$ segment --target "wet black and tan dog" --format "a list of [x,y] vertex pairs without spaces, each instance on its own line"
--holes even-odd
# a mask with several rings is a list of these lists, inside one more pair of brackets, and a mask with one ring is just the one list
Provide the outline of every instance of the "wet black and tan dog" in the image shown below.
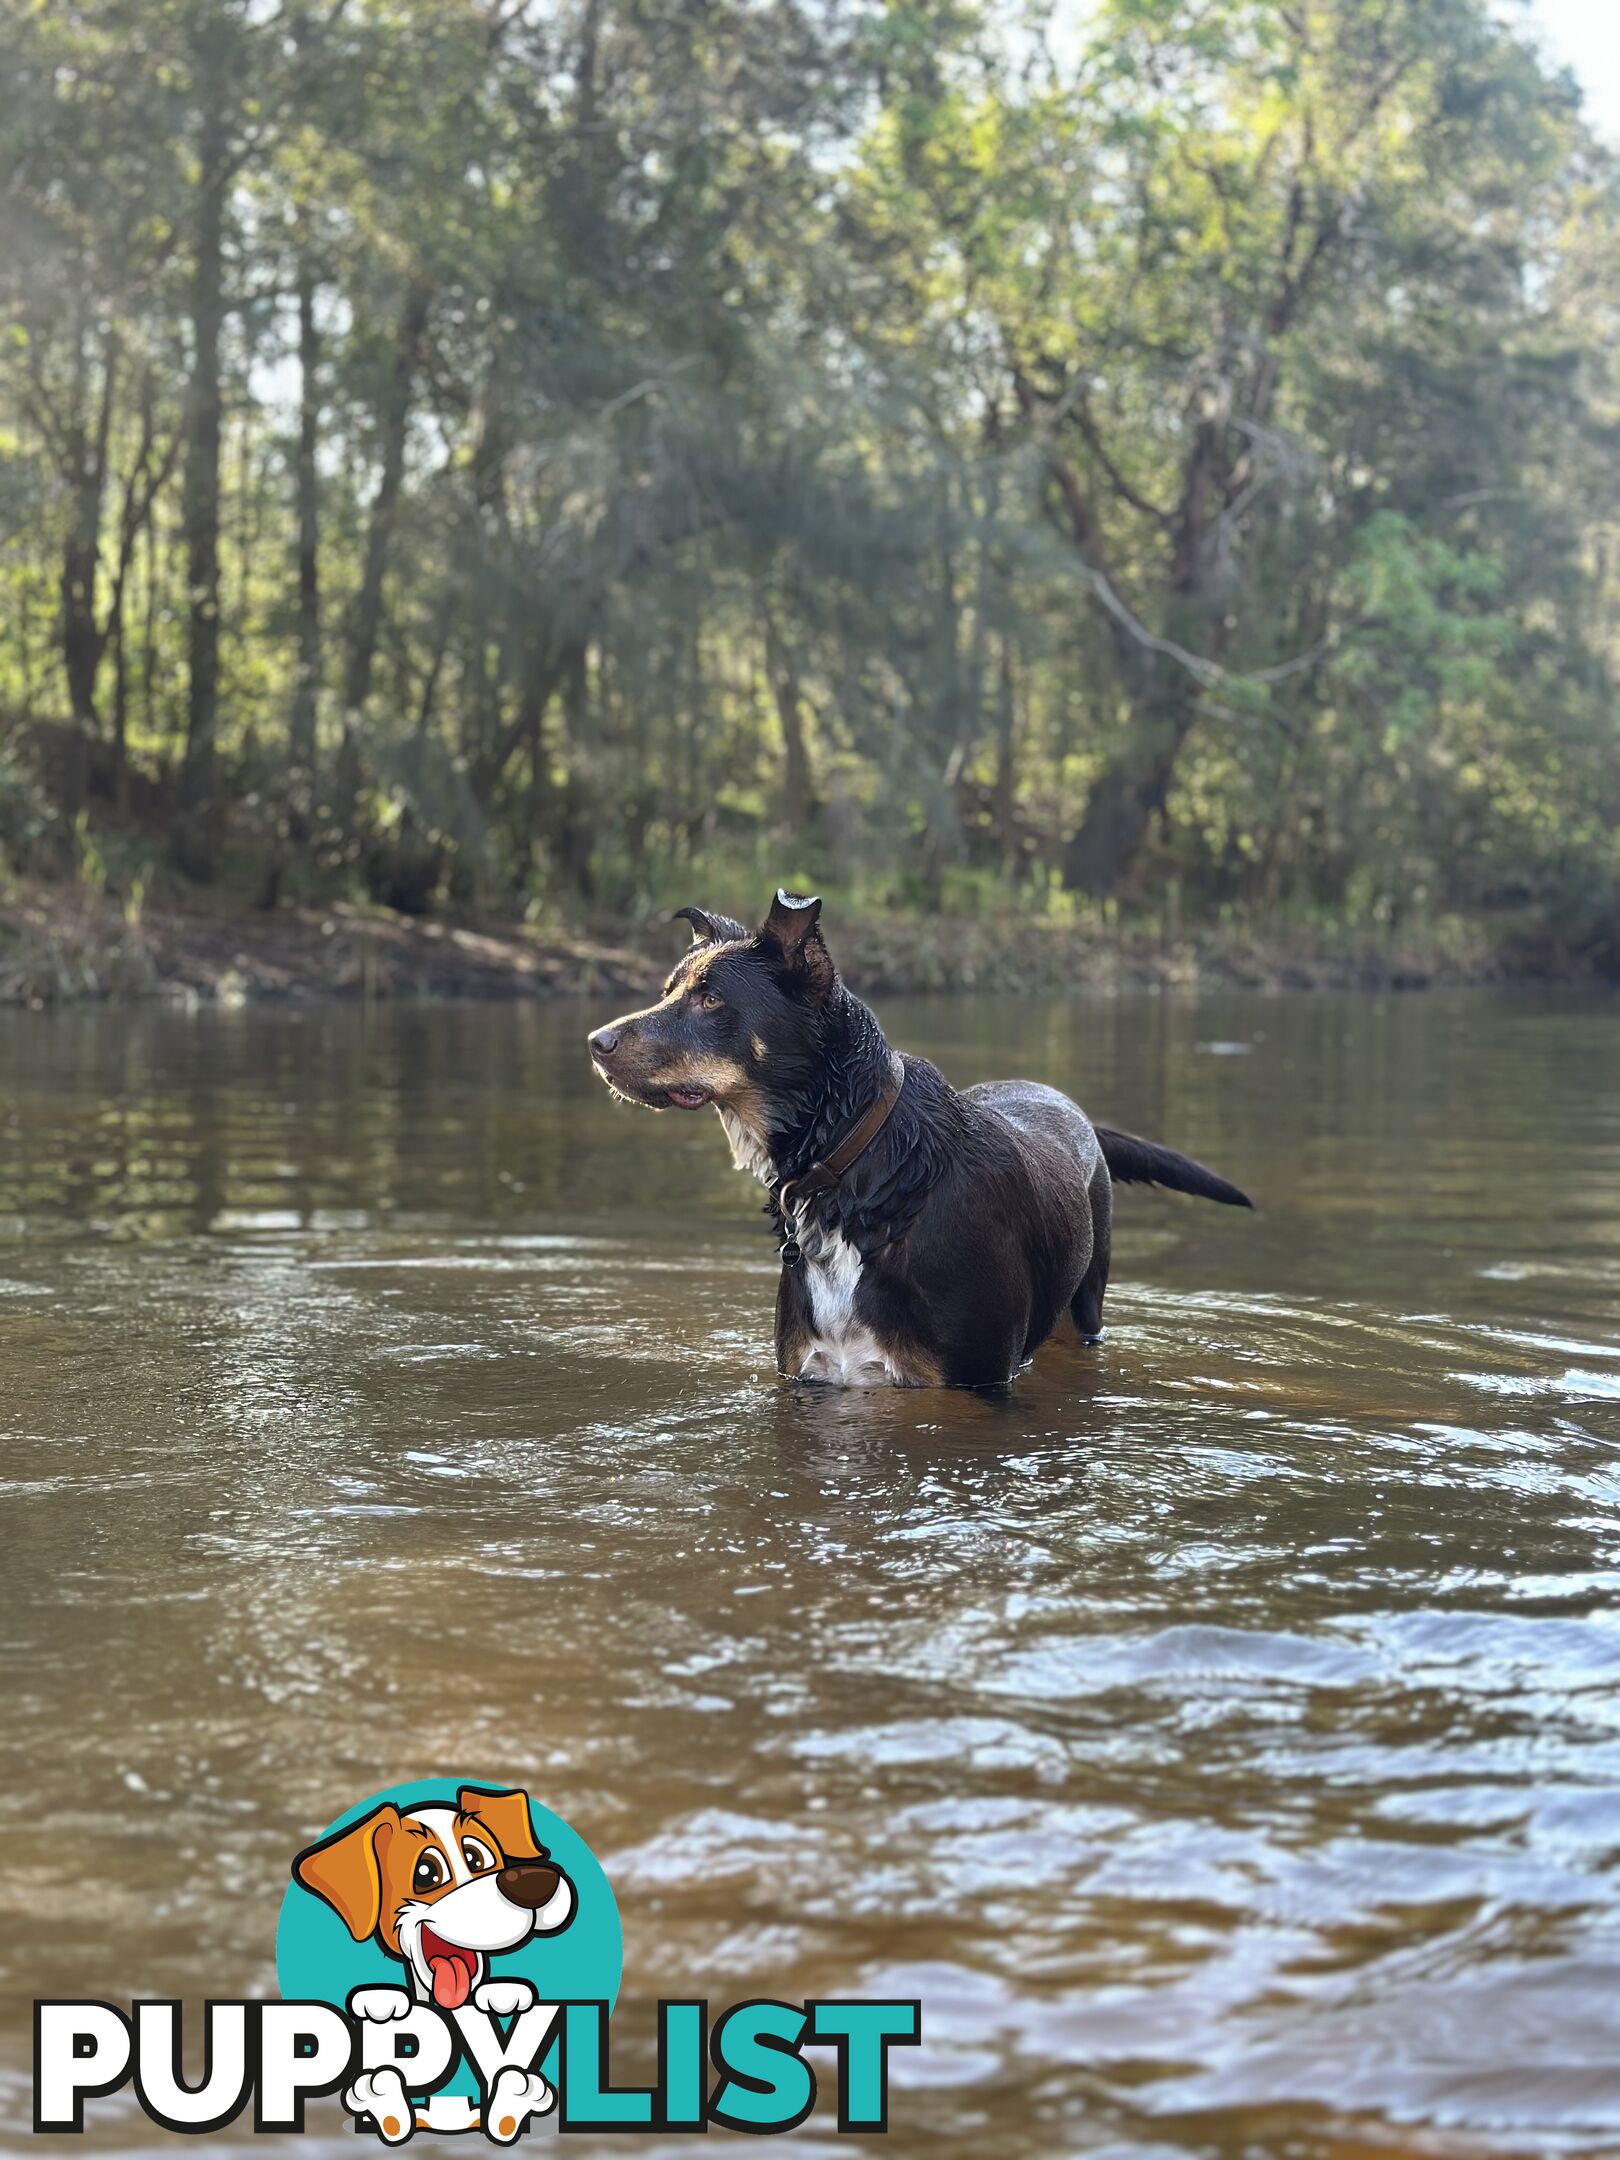
[[620,1098],[656,1109],[717,1109],[737,1164],[765,1183],[784,1258],[775,1318],[778,1362],[783,1374],[846,1385],[975,1386],[1005,1383],[1069,1310],[1084,1338],[1099,1335],[1108,1276],[1113,1181],[1152,1183],[1237,1206],[1251,1205],[1239,1189],[1183,1155],[1092,1123],[1068,1097],[1042,1084],[1006,1080],[955,1091],[932,1063],[892,1051],[873,1012],[842,984],[819,929],[820,901],[778,894],[758,932],[697,907],[680,910],[694,941],[654,1006],[612,1022],[588,1038],[595,1069]]

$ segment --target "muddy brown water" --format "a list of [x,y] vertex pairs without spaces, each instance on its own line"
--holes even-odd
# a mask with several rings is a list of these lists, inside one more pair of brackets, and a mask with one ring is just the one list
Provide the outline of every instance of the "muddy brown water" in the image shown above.
[[[23,2143],[31,1998],[263,1994],[289,1856],[341,1808],[384,1783],[456,1773],[524,1783],[572,1821],[606,1862],[626,1923],[625,2072],[635,2070],[657,1996],[918,1995],[925,2042],[893,2063],[892,2156],[1620,2152],[1620,1004],[1478,993],[1410,998],[890,1002],[890,1033],[962,1081],[1021,1072],[1070,1088],[1094,1111],[1207,1157],[1263,1202],[1257,1218],[1143,1192],[1122,1196],[1106,1346],[1054,1343],[1006,1397],[827,1393],[778,1384],[770,1359],[771,1249],[713,1120],[616,1109],[590,1077],[575,1006],[11,1016],[0,1027],[0,1423],[3,1457],[0,2067],[8,2142]],[[119,2103],[92,2116],[93,2149],[149,2147],[161,2134]],[[334,2111],[314,2109],[302,2152],[355,2151]],[[860,2150],[819,2113],[781,2151]]]

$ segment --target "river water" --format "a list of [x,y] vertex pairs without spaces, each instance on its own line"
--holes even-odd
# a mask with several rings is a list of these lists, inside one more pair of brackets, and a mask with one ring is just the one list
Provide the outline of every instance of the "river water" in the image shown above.
[[[441,1774],[523,1783],[580,1829],[607,1865],[626,1924],[625,2075],[661,1996],[920,1996],[924,2044],[895,2058],[890,2136],[861,2145],[819,2114],[777,2149],[982,2156],[1620,2151],[1620,1004],[1478,993],[1408,998],[891,1001],[889,1033],[961,1082],[1019,1072],[1064,1086],[1096,1113],[1204,1157],[1256,1195],[1256,1217],[1141,1191],[1120,1195],[1106,1345],[1054,1342],[1007,1395],[835,1394],[779,1384],[771,1366],[772,1255],[755,1192],[732,1173],[716,1122],[615,1107],[587,1071],[584,1007],[467,1007],[11,1016],[0,1025],[0,1420],[4,1505],[0,2101],[21,2144],[33,1997],[264,1994],[289,1856],[342,1808],[383,1784]],[[130,2106],[92,2113],[94,2150],[159,2141]],[[288,2152],[354,2152],[332,2108]]]

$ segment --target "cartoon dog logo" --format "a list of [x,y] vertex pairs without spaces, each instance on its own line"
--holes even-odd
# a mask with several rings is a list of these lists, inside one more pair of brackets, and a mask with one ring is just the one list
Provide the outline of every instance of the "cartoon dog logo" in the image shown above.
[[[381,2021],[403,2017],[414,1999],[450,2015],[467,2003],[498,2018],[514,2015],[533,2005],[537,1993],[526,1977],[491,1977],[490,1958],[517,1948],[536,1934],[556,1934],[568,1925],[577,1907],[574,1885],[534,1839],[526,1793],[462,1787],[453,1808],[441,1801],[385,1805],[296,1855],[293,1878],[336,1911],[356,1943],[371,1939],[404,1967],[409,1986],[356,1989],[349,2003],[356,2016]],[[415,2127],[451,2127],[412,2113],[398,2072],[381,2072],[387,2090],[368,2077],[343,2097],[353,2113],[371,2115],[391,2143]],[[537,2076],[508,2097],[523,2115],[544,2112],[555,2096]]]

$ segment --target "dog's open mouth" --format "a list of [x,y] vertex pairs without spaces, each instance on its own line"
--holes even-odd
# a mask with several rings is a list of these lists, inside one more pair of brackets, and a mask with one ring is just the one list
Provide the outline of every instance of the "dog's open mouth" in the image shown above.
[[465,2003],[478,1980],[485,1962],[482,1953],[448,1942],[425,1922],[420,1929],[419,1942],[421,1955],[430,1975],[434,2002],[440,2009],[454,2011]]
[[655,1082],[644,1083],[633,1081],[627,1076],[612,1074],[599,1059],[592,1057],[595,1069],[616,1099],[637,1106],[660,1110],[669,1107],[691,1110],[701,1109],[713,1099],[708,1089],[694,1086],[673,1086]]

